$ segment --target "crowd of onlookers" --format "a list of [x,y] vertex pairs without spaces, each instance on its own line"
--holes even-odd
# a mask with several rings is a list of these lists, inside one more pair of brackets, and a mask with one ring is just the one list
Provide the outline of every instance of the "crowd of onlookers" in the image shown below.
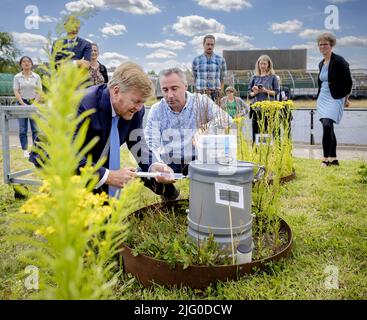
[[[236,90],[231,86],[224,87],[224,80],[227,70],[225,59],[214,52],[216,38],[212,35],[206,35],[203,39],[203,53],[195,58],[192,63],[192,74],[194,79],[195,93],[189,92],[185,73],[176,67],[161,71],[158,79],[164,98],[151,107],[144,133],[147,155],[150,160],[143,164],[140,157],[138,162],[142,170],[156,172],[187,172],[187,164],[195,158],[194,151],[183,157],[183,151],[194,148],[197,135],[218,124],[218,116],[228,119],[226,125],[230,125],[233,118],[247,114],[252,120],[253,142],[259,132],[257,108],[252,108],[236,95]],[[66,61],[70,61],[79,67],[88,69],[90,76],[90,87],[79,108],[81,112],[93,107],[102,113],[99,119],[92,115],[90,130],[94,131],[93,123],[109,134],[96,131],[91,133],[104,138],[91,152],[94,161],[105,155],[108,160],[104,168],[99,169],[100,180],[96,188],[119,188],[138,174],[134,168],[120,168],[119,159],[115,160],[115,164],[109,163],[114,157],[110,151],[119,152],[119,146],[125,141],[132,150],[134,144],[130,139],[129,135],[133,129],[142,129],[143,104],[152,95],[153,87],[150,79],[140,66],[131,62],[120,65],[109,80],[106,67],[98,61],[99,51],[98,45],[79,37],[80,21],[71,15],[65,22],[66,37],[55,41],[52,52],[57,67]],[[336,155],[336,139],[333,126],[340,122],[344,107],[349,105],[348,98],[351,90],[352,82],[348,63],[340,56],[332,52],[336,42],[335,36],[329,33],[323,33],[316,40],[323,58],[319,65],[317,109],[323,128],[323,143],[324,157],[321,166],[339,165]],[[289,91],[282,88],[280,78],[275,74],[272,60],[266,55],[261,55],[256,62],[254,73],[248,86],[248,97],[252,104],[259,101],[270,100],[283,101],[289,99]],[[21,72],[14,77],[14,91],[18,104],[26,106],[38,102],[42,88],[40,76],[32,71],[33,62],[29,56],[23,56],[20,60]],[[162,175],[154,179],[145,179],[146,186],[167,199],[177,198],[178,192],[173,185],[174,180]],[[19,136],[24,155],[29,157],[27,139],[28,119],[19,119]],[[164,136],[166,131],[175,129],[178,135],[169,140]],[[37,128],[33,120],[29,119],[34,140],[37,134]],[[112,137],[117,138],[117,148],[112,148]],[[100,119],[106,117],[105,122]]]

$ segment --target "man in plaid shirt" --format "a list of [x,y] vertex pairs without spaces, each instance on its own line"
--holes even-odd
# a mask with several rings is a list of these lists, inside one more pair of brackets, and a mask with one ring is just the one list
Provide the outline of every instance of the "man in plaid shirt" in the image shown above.
[[203,40],[204,53],[201,55],[194,58],[192,65],[193,76],[194,78],[196,91],[200,93],[207,93],[211,97],[213,101],[218,97],[220,92],[223,92],[224,86],[224,82],[223,80],[226,74],[227,70],[226,63],[224,58],[214,53],[215,39],[214,35],[206,35]]

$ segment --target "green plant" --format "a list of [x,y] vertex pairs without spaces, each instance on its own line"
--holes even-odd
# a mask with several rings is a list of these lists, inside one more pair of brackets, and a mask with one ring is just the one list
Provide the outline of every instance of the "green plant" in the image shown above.
[[365,161],[363,161],[360,165],[358,171],[359,177],[360,175],[360,181],[363,183],[367,183],[367,162]]
[[0,32],[0,73],[17,73],[19,70],[19,66],[16,60],[17,57],[21,54],[20,50],[15,46],[14,40],[11,34],[6,32]]
[[291,114],[291,110],[294,105],[292,101],[288,101],[280,102],[279,101],[265,101],[257,102],[251,106],[257,114],[257,118],[260,135],[259,143],[251,142],[246,140],[242,132],[244,123],[243,119],[237,119],[238,157],[241,160],[254,162],[264,166],[266,170],[264,178],[253,185],[253,207],[254,213],[257,219],[257,223],[254,227],[254,233],[259,235],[258,242],[258,248],[260,252],[264,242],[262,236],[271,234],[275,236],[275,242],[279,241],[279,215],[280,203],[279,201],[281,189],[280,182],[281,177],[291,174],[293,170],[292,143],[289,131],[289,121]]
[[219,248],[212,235],[206,240],[201,242],[200,246],[191,238],[187,236],[187,222],[186,214],[174,211],[166,212],[152,210],[141,217],[137,216],[132,216],[129,220],[131,233],[129,235],[126,242],[133,250],[134,255],[145,254],[166,261],[173,267],[178,263],[181,263],[185,269],[190,265],[208,265],[223,264],[229,262],[228,254],[224,256],[224,251]]
[[[44,182],[38,193],[29,199],[21,208],[21,212],[9,215],[10,225],[16,234],[8,238],[16,243],[27,243],[31,247],[24,253],[24,261],[39,268],[39,291],[34,297],[45,299],[102,299],[110,297],[121,271],[116,268],[117,262],[114,258],[119,250],[119,246],[127,235],[125,219],[139,200],[141,183],[137,181],[126,186],[119,200],[109,200],[105,192],[99,195],[92,193],[97,180],[95,171],[102,163],[104,159],[92,166],[91,159],[87,160],[87,165],[81,170],[80,175],[74,176],[79,162],[96,141],[92,140],[88,145],[81,150],[89,123],[86,119],[90,112],[77,116],[77,107],[85,92],[83,84],[87,78],[87,71],[80,69],[69,63],[63,63],[56,70],[52,64],[48,72],[50,76],[46,82],[47,91],[44,105],[38,105],[39,114],[35,119],[43,135],[39,151],[43,160],[42,169],[38,171]],[[79,126],[78,135],[74,134]]]
[[[198,245],[195,240],[188,236],[187,231],[187,225],[186,204],[176,211],[155,210],[151,210],[139,215],[129,217],[129,228],[131,231],[126,240],[126,244],[133,249],[133,255],[144,254],[165,261],[173,267],[178,263],[183,264],[184,269],[191,265],[231,265],[233,261],[228,250],[219,248],[218,244],[215,240],[213,234],[209,234],[209,237]],[[282,245],[287,241],[286,235],[277,233],[271,233],[267,234],[263,231],[261,235],[257,231],[261,229],[261,224],[267,221],[265,218],[260,220],[260,225],[258,226],[257,218],[253,223],[254,227],[254,240],[255,246],[253,254],[253,259],[261,259],[277,252]],[[279,229],[279,225],[275,226]]]

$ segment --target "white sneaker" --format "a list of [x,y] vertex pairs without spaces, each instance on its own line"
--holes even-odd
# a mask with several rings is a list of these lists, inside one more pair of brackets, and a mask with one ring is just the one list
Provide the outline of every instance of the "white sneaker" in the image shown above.
[[29,158],[30,154],[28,150],[24,150],[23,153],[23,154],[25,158]]

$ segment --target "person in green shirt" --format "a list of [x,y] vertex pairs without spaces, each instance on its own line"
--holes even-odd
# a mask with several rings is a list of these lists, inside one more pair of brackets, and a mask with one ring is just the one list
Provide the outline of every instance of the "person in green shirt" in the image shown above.
[[224,110],[233,118],[244,116],[248,115],[249,113],[250,108],[240,97],[236,97],[236,91],[232,86],[228,86],[225,91],[226,95],[221,99],[220,104],[221,108]]

